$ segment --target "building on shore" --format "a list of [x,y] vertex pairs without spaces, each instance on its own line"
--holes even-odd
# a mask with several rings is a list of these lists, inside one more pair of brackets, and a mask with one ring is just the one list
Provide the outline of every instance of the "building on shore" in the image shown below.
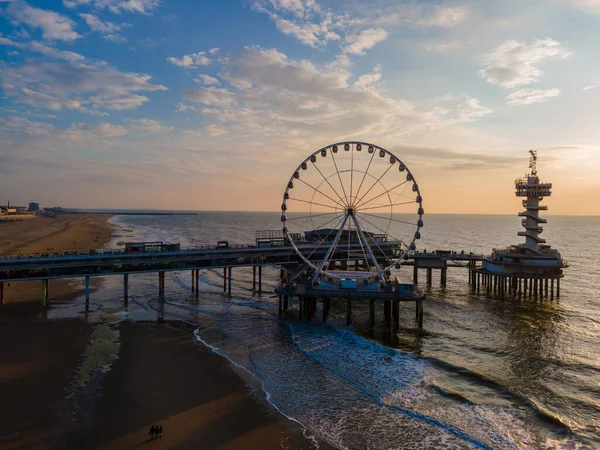
[[40,211],[40,207],[39,203],[35,202],[30,202],[28,207],[28,211],[31,212],[36,212]]

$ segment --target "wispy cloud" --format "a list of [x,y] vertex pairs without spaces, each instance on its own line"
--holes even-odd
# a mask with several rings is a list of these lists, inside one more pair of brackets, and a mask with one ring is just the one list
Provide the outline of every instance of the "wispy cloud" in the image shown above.
[[102,21],[96,16],[92,14],[87,13],[83,13],[78,15],[83,18],[92,31],[100,33],[104,38],[109,40],[123,42],[126,40],[120,33],[122,29],[128,26],[128,24],[118,24],[106,21]]
[[60,59],[70,61],[84,61],[84,56],[74,52],[60,50],[42,43],[35,41],[23,42],[19,42],[0,36],[0,45],[12,46],[13,47],[41,54],[47,57],[55,59]]
[[491,84],[496,84],[508,88],[513,88],[538,82],[543,73],[539,65],[550,59],[564,59],[572,54],[563,48],[560,43],[550,38],[534,40],[531,44],[514,40],[507,41],[485,57],[487,67],[479,71],[479,75]]
[[384,29],[378,28],[372,28],[370,29],[362,30],[359,34],[346,36],[345,40],[347,44],[344,48],[345,52],[352,54],[364,55],[366,50],[370,49],[378,43],[383,41],[388,37],[388,33]]
[[18,25],[23,24],[35,29],[37,28],[41,29],[45,39],[54,40],[71,41],[79,38],[82,36],[75,31],[76,25],[72,20],[56,12],[33,7],[22,1],[10,2],[10,4],[6,11],[12,22]]
[[509,94],[506,98],[507,104],[514,105],[524,105],[536,103],[545,102],[560,95],[560,89],[555,88],[551,89],[537,89],[525,88]]
[[181,58],[173,57],[168,57],[167,61],[174,65],[186,68],[196,68],[200,66],[205,66],[210,65],[212,61],[206,54],[206,52],[201,52],[185,55]]
[[81,6],[92,6],[95,8],[100,10],[105,9],[115,14],[120,14],[125,12],[130,13],[135,13],[147,15],[151,14],[159,5],[159,0],[63,0],[63,4],[68,8],[75,8]]
[[149,99],[137,93],[145,91],[164,91],[167,87],[150,83],[151,76],[147,75],[120,71],[102,62],[95,64],[85,62],[65,61],[44,61],[31,59],[18,66],[4,64],[3,71],[2,88],[5,94],[19,102],[50,110],[73,109],[88,113],[100,112],[96,109],[123,110],[136,108]]

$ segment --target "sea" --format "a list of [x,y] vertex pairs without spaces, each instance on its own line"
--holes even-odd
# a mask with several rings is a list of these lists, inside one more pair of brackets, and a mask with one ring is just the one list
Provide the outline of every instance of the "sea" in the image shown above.
[[[345,303],[333,301],[327,323],[322,323],[320,303],[312,321],[298,321],[298,301],[291,301],[286,315],[280,319],[275,289],[279,271],[273,267],[263,270],[263,294],[252,292],[252,268],[233,268],[231,298],[223,293],[223,270],[201,271],[198,298],[192,292],[190,271],[167,273],[164,300],[159,299],[156,273],[129,276],[129,300],[124,303],[122,277],[106,277],[103,288],[92,294],[90,309],[85,311],[83,298],[74,303],[53,304],[48,317],[83,316],[88,320],[125,319],[135,320],[180,319],[195,325],[194,339],[228,360],[234,370],[244,374],[279,413],[301,424],[312,448],[399,449],[600,449],[600,243],[598,239],[600,217],[549,216],[542,235],[551,246],[559,250],[569,265],[562,280],[560,299],[528,300],[492,298],[470,291],[466,269],[449,268],[446,287],[441,286],[436,272],[429,288],[422,273],[420,288],[426,292],[423,329],[415,323],[414,304],[401,304],[399,329],[386,327],[381,308],[377,309],[375,327],[369,327],[368,302],[355,304],[351,323],[347,326]],[[189,246],[214,244],[219,240],[252,245],[257,230],[281,229],[279,212],[201,212],[187,216],[139,216],[117,215],[110,220],[119,228],[108,248],[121,248],[124,241],[159,241]],[[519,243],[520,218],[515,215],[431,215],[427,216],[417,250],[451,250],[489,254],[492,249]],[[412,266],[399,270],[412,278]]]

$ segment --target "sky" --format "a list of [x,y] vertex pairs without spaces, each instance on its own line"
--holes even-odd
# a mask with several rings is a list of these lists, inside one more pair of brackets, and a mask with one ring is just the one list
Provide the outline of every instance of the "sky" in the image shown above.
[[278,211],[287,182],[298,165],[313,152],[338,141],[362,141],[386,148],[404,162],[418,181],[426,213],[487,214],[515,214],[523,208],[514,194],[514,180],[528,172],[529,149],[537,149],[540,180],[553,183],[553,195],[545,200],[551,214],[599,215],[600,205],[600,0],[460,0],[456,1],[346,0],[0,0],[0,204],[37,202],[49,207]]

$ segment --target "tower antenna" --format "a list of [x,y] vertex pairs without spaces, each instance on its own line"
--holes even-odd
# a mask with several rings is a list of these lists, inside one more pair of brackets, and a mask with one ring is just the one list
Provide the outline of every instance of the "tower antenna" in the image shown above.
[[530,156],[529,168],[531,168],[531,175],[536,177],[537,173],[537,151],[533,150],[529,150]]

